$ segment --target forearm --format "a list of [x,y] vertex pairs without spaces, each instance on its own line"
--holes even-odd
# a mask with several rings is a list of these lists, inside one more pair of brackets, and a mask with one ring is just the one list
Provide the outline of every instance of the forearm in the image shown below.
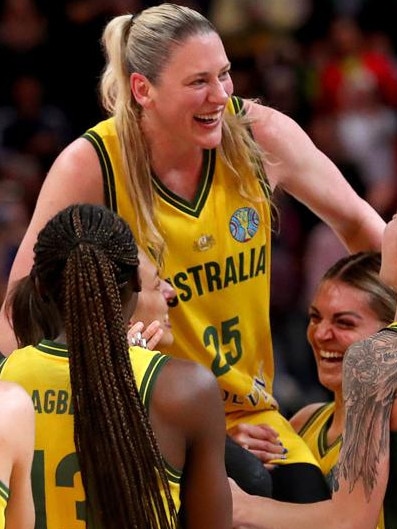
[[346,223],[338,230],[339,235],[346,248],[352,253],[360,251],[380,251],[383,233],[385,226],[385,222],[371,206],[363,200],[362,203],[362,210],[360,215],[354,223],[350,225]]
[[239,502],[238,507],[234,506],[233,525],[234,529],[292,529],[308,529],[308,527],[312,527],[324,529],[362,529],[355,522],[351,516],[345,516],[342,510],[338,512],[331,500],[320,502],[313,504],[291,504],[254,496],[250,496],[245,498],[244,502]]

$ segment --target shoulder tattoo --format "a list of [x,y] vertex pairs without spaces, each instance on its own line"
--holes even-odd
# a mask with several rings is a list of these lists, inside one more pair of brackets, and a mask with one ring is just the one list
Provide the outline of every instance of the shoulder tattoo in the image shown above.
[[340,478],[344,478],[348,483],[350,492],[358,480],[361,480],[368,500],[376,484],[380,457],[387,455],[389,450],[390,422],[390,416],[393,402],[396,396],[397,386],[397,332],[390,329],[385,329],[370,337],[349,347],[344,358],[343,373],[343,392],[346,410],[343,441],[338,464],[334,471],[333,489],[338,491]]

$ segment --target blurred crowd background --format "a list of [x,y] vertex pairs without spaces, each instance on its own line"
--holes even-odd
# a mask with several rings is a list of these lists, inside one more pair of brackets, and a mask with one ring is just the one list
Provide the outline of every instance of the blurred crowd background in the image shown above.
[[[214,22],[222,36],[231,62],[235,93],[241,96],[257,98],[294,118],[309,134],[318,147],[332,159],[352,185],[387,220],[397,208],[397,88],[397,0],[209,0],[177,2],[198,9]],[[66,144],[104,117],[97,97],[97,84],[103,65],[100,37],[103,27],[110,17],[139,10],[160,3],[128,0],[0,0],[0,301],[3,296],[11,263],[31,216],[39,190],[50,164]],[[327,227],[301,205],[285,195],[276,194],[275,200],[280,212],[280,222],[273,246],[271,313],[277,368],[275,392],[285,413],[289,415],[302,405],[327,396],[318,383],[314,361],[306,339],[307,309],[314,288],[326,268],[346,252]]]

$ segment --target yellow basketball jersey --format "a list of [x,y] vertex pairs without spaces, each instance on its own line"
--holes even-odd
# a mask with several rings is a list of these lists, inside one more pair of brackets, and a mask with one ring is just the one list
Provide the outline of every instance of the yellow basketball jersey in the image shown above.
[[5,529],[5,513],[8,501],[9,495],[9,488],[0,481],[0,529]]
[[[36,428],[35,451],[32,472],[32,483],[36,514],[36,522],[35,529],[86,529],[85,497],[73,437],[73,415],[67,346],[44,340],[36,347],[29,346],[15,351],[1,364],[0,379],[17,382],[31,395],[35,410]],[[134,347],[129,349],[136,381],[143,401],[147,407],[150,401],[151,389],[157,374],[168,358],[162,354]],[[181,473],[166,464],[167,474],[176,508],[180,507],[179,492]]]
[[327,442],[327,433],[330,421],[333,415],[336,403],[332,402],[324,405],[317,409],[314,413],[302,427],[299,433],[311,450],[318,462],[322,471],[332,489],[332,469],[337,463],[341,446],[342,437],[338,436],[329,446]]
[[[331,402],[324,405],[317,409],[300,430],[299,433],[309,447],[318,462],[323,473],[326,478],[331,490],[332,490],[332,470],[337,464],[342,443],[342,435],[338,436],[329,446],[327,442],[327,431],[335,409],[335,403]],[[381,514],[378,524],[377,529],[385,529],[383,514]]]
[[[177,293],[177,304],[169,312],[175,339],[174,344],[168,351],[171,355],[196,361],[204,365],[214,373],[222,390],[228,424],[234,412],[254,412],[278,408],[272,395],[274,370],[269,317],[269,297],[271,242],[271,223],[269,205],[264,187],[265,182],[259,174],[256,180],[256,196],[265,200],[251,201],[241,196],[235,176],[225,164],[216,149],[205,152],[200,186],[193,201],[189,202],[173,194],[153,175],[153,183],[156,196],[156,212],[168,249],[165,255],[164,276],[171,281]],[[113,118],[100,123],[84,135],[96,149],[102,166],[107,205],[122,216],[136,233],[137,225],[134,206],[129,198]],[[238,112],[240,100],[232,98],[228,106],[228,112]],[[246,177],[240,169],[241,178]]]

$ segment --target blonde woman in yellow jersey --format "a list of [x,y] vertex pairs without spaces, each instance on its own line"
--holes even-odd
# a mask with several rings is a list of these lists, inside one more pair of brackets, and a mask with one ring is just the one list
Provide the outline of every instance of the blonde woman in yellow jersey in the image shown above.
[[[333,394],[333,402],[313,403],[299,410],[290,420],[293,427],[303,438],[317,459],[332,490],[333,484],[333,472],[338,460],[341,445],[345,410],[342,391],[342,362],[348,346],[374,333],[392,322],[396,309],[396,296],[392,289],[383,283],[379,277],[381,262],[381,254],[374,252],[361,252],[340,259],[327,271],[317,287],[309,307],[309,323],[307,329],[307,338],[312,348],[317,367],[319,382]],[[384,527],[382,519],[378,527]]]
[[34,446],[34,412],[32,402],[28,394],[19,385],[9,382],[0,382],[0,529],[34,529],[34,510],[30,476]]
[[138,251],[130,229],[124,220],[103,205],[71,205],[54,216],[40,232],[34,250],[34,263],[30,275],[20,280],[10,299],[10,315],[20,347],[5,360],[1,367],[1,379],[19,382],[31,395],[35,407],[37,429],[32,479],[36,511],[36,529],[75,529],[87,527],[165,529],[184,527],[188,529],[231,529],[231,498],[224,463],[225,424],[222,403],[215,377],[203,366],[135,346],[129,349],[126,330],[136,305],[141,282],[138,270]]
[[[101,97],[109,118],[67,147],[55,161],[42,188],[32,220],[21,245],[10,276],[10,283],[29,272],[37,233],[51,216],[68,204],[79,202],[106,204],[128,220],[143,249],[163,258],[165,278],[171,279],[178,296],[178,305],[169,313],[176,338],[171,351],[174,356],[196,359],[214,372],[222,390],[229,432],[265,462],[279,463],[278,469],[300,463],[317,466],[310,453],[280,413],[273,397],[273,357],[269,317],[271,234],[271,193],[278,187],[305,204],[331,226],[350,251],[379,248],[384,223],[377,213],[354,192],[331,161],[317,149],[305,132],[290,117],[257,102],[234,98],[230,63],[215,27],[198,12],[180,5],[160,4],[134,15],[116,16],[105,28],[103,37],[106,65],[101,81]],[[0,329],[0,352],[11,353],[15,339],[7,321],[3,320]],[[281,444],[268,441],[270,424],[279,435]]]
[[[291,529],[306,529],[310,527],[325,529],[374,529],[378,525],[390,529],[397,528],[397,510],[396,506],[397,478],[397,311],[393,322],[370,336],[350,345],[344,355],[342,384],[345,419],[342,435],[343,440],[338,463],[333,473],[332,500],[304,505],[296,505],[248,495],[231,482],[233,495],[233,527],[237,529]],[[385,227],[382,245],[382,261],[379,275],[381,280],[395,291],[397,290],[397,214]],[[379,285],[379,293],[374,297],[373,281],[368,281],[368,299],[372,299],[371,310],[376,314],[375,301],[382,319],[388,312],[387,306],[390,302],[390,294],[384,286]],[[360,300],[364,282],[354,295]],[[380,512],[384,518],[379,522]],[[385,307],[378,306],[384,302]],[[337,305],[340,300],[334,300]]]

